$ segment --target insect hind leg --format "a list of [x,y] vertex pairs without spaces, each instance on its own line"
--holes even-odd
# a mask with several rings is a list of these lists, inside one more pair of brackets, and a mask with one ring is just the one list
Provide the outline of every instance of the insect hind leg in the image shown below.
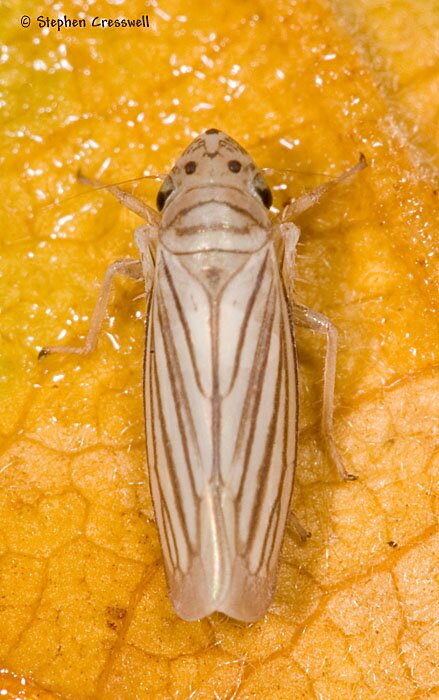
[[335,465],[340,476],[345,481],[358,479],[355,475],[347,473],[333,437],[333,420],[337,349],[337,329],[326,316],[301,304],[295,304],[289,305],[289,311],[292,317],[291,321],[296,324],[326,335],[326,349],[324,373],[323,405],[322,410],[322,432],[328,454],[330,458]]

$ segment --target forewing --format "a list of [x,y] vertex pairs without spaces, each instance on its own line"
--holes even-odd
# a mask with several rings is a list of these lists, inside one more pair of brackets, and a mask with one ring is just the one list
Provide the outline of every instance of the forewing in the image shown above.
[[[290,330],[283,288],[274,253],[270,246],[265,260],[261,260],[258,274],[253,276],[253,287],[249,283],[245,270],[232,281],[223,297],[223,326],[220,330],[220,358],[226,354],[228,309],[236,307],[236,299],[244,297],[243,288],[252,289],[241,325],[241,332],[235,347],[232,379],[223,398],[223,415],[234,419],[225,421],[222,436],[223,503],[224,521],[233,556],[229,587],[219,609],[231,616],[246,621],[258,620],[269,606],[275,586],[279,553],[292,490],[296,455],[297,409],[297,378],[294,340]],[[222,376],[227,377],[225,367]]]
[[145,396],[148,458],[151,485],[171,599],[179,615],[184,619],[195,619],[210,614],[215,608],[215,596],[225,572],[222,565],[225,555],[222,522],[214,502],[212,442],[212,341],[209,297],[202,285],[192,278],[176,256],[159,250],[156,265],[156,274],[148,334],[145,368]]
[[270,244],[238,266],[213,301],[208,289],[176,257],[163,252],[158,255],[146,353],[145,382],[148,457],[152,490],[171,598],[179,615],[185,619],[199,618],[218,610],[238,619],[249,621],[259,618],[268,607],[274,589],[278,558],[291,492],[295,458],[296,409],[296,378],[294,348],[290,333],[282,286],[273,249]]

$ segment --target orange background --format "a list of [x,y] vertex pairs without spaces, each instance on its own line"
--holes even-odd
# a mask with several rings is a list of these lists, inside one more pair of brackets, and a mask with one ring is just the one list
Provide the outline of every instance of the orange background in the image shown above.
[[[429,0],[319,2],[315,0],[207,3],[113,2],[13,2],[2,8],[0,196],[2,204],[0,299],[0,691],[10,698],[228,698],[324,698],[439,698],[439,673],[437,485],[438,473],[438,282],[439,12]],[[76,344],[85,336],[105,267],[117,258],[136,255],[132,233],[139,220],[104,192],[87,192],[76,181],[77,170],[110,183],[166,170],[194,136],[208,127],[221,128],[243,144],[261,166],[299,171],[272,176],[276,206],[355,163],[362,150],[370,166],[300,219],[296,289],[297,299],[329,315],[340,331],[335,432],[348,469],[360,475],[357,483],[341,484],[323,454],[318,428],[324,343],[304,330],[298,338],[302,385],[299,465],[293,508],[313,536],[302,546],[288,527],[276,595],[268,615],[255,625],[240,625],[219,615],[193,624],[178,621],[168,601],[145,468],[141,378],[144,304],[141,284],[118,280],[96,354],[86,358],[52,356],[37,362],[38,349],[49,343]],[[151,29],[39,29],[36,16],[138,17],[147,12]],[[130,189],[153,205],[159,184],[146,180]],[[29,29],[19,26],[23,13],[32,17]]]

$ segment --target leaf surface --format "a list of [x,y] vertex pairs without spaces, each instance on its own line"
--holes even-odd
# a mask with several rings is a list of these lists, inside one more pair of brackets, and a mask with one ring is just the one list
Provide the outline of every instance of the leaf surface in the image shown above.
[[[38,28],[37,16],[59,17],[52,2],[27,6],[32,26],[20,27],[23,5],[12,0],[2,14],[2,167],[0,177],[2,211],[0,296],[1,328],[0,365],[0,684],[3,696],[31,699],[261,698],[439,698],[438,553],[438,259],[438,12],[430,2],[354,0],[345,3],[310,0],[214,4],[171,2],[160,4],[94,2],[87,7],[70,0],[61,4],[60,16],[87,19],[87,27]],[[323,452],[319,429],[324,343],[305,330],[298,334],[301,381],[300,452],[293,508],[313,537],[302,546],[287,527],[276,596],[268,614],[255,625],[241,625],[220,616],[189,624],[178,620],[168,601],[145,464],[142,397],[143,287],[132,281],[118,281],[96,353],[86,358],[52,356],[37,361],[38,350],[49,343],[75,344],[84,339],[104,271],[113,260],[136,255],[132,232],[140,222],[103,191],[87,191],[76,182],[77,170],[112,183],[166,171],[194,135],[210,127],[221,128],[243,144],[260,166],[279,169],[271,178],[276,207],[354,164],[363,151],[370,166],[301,218],[295,287],[298,300],[330,316],[339,331],[335,432],[348,469],[358,474],[358,481],[342,485]],[[150,28],[91,27],[92,18],[140,17],[148,10]],[[153,206],[158,182],[146,180],[126,187]]]

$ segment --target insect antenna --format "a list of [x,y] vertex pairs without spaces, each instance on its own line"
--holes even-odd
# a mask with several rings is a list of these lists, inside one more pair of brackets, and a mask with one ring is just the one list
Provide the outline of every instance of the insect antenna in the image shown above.
[[328,178],[333,177],[333,173],[313,171],[300,170],[296,169],[284,168],[280,168],[264,167],[260,168],[261,172],[265,175],[270,176],[288,174],[293,174],[314,177],[323,177]]
[[106,184],[96,180],[85,177],[80,170],[77,173],[77,180],[81,183],[90,185],[89,189],[71,195],[60,200],[55,200],[38,208],[42,210],[56,206],[58,206],[62,203],[67,202],[99,190],[109,189],[112,187],[118,187],[142,181],[143,180],[156,180],[163,181],[166,175],[162,174],[146,175],[111,183]]

